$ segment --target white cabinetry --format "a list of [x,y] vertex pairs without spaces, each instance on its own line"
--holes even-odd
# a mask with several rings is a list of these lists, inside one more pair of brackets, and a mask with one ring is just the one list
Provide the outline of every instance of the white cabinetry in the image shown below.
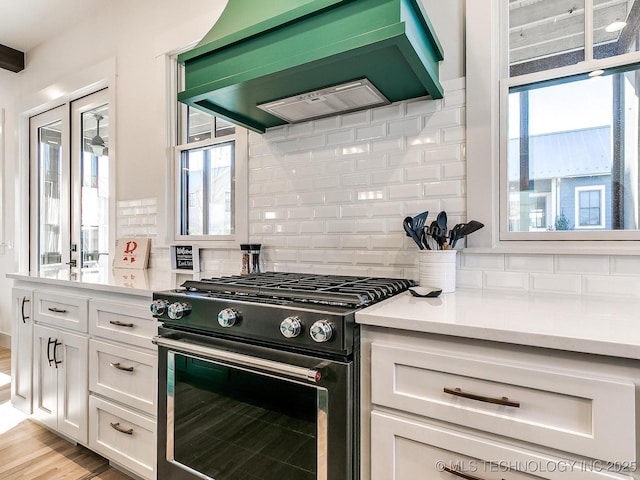
[[89,431],[89,447],[140,476],[149,479],[155,478],[156,456],[157,353],[157,348],[150,342],[157,331],[157,321],[149,312],[149,299],[107,299],[90,299],[89,304],[89,330],[92,335],[89,348],[90,396]]
[[31,414],[32,390],[32,358],[33,324],[32,312],[33,291],[29,289],[16,288],[12,289],[12,312],[13,316],[11,346],[12,355],[11,372],[11,400],[14,406],[27,414]]
[[427,334],[407,334],[385,329],[365,327],[363,334],[363,401],[363,456],[370,464],[362,470],[373,480],[413,480],[417,478],[530,479],[623,479],[640,478],[636,473],[638,456],[636,401],[636,385],[640,384],[640,371],[634,361],[468,340]]
[[38,324],[34,328],[33,355],[34,353],[33,413],[34,417],[51,428],[76,441],[86,444],[87,440],[88,387],[87,368],[88,340],[87,336]]
[[150,293],[121,293],[97,291],[95,287],[69,286],[20,281],[13,290],[12,381],[12,401],[15,406],[68,439],[87,446],[112,462],[140,477],[155,480],[156,454],[157,350],[151,339],[157,332],[157,320],[149,313]]

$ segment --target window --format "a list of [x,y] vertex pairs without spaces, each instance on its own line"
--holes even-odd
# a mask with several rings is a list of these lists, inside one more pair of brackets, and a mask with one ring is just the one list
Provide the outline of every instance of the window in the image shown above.
[[640,0],[624,2],[606,2],[583,0],[568,3],[555,0],[517,1],[499,0],[505,19],[501,79],[501,97],[504,101],[500,114],[502,138],[500,144],[501,171],[500,196],[504,214],[501,219],[500,240],[562,239],[613,239],[621,236],[606,231],[640,231],[640,69],[639,36]]
[[[186,105],[178,104],[176,123],[177,127],[175,165],[175,196],[176,228],[173,240],[186,241],[196,240],[200,243],[212,242],[208,246],[220,246],[226,248],[246,241],[248,227],[247,198],[247,131],[223,119],[208,114]],[[182,82],[182,71],[178,68],[178,82],[174,94],[178,91]]]
[[84,271],[97,268],[102,256],[103,265],[107,265],[110,239],[109,222],[110,182],[109,162],[110,132],[112,125],[110,121],[107,91],[103,90],[30,118],[30,183],[31,187],[30,210],[30,269],[41,270],[67,265],[80,267]]
[[576,208],[575,212],[576,228],[605,228],[606,223],[605,196],[605,186],[598,186],[596,187],[576,187],[575,192],[575,202]]

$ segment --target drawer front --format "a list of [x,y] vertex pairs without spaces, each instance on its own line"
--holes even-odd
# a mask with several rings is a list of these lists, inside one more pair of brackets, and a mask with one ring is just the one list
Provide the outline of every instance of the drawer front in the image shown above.
[[126,343],[150,349],[156,348],[150,341],[157,333],[157,320],[152,317],[147,303],[134,302],[128,303],[122,303],[106,301],[91,300],[89,306],[89,313],[90,321],[89,330],[91,334],[112,340],[121,343]]
[[154,416],[156,415],[157,362],[157,356],[152,354],[91,339],[89,347],[89,374],[90,390],[108,397],[132,407],[139,409]]
[[155,479],[156,451],[156,425],[155,421],[104,400],[91,395],[89,401],[89,444],[90,448],[141,477],[148,479]]
[[35,321],[46,324],[85,333],[87,332],[88,320],[88,301],[86,298],[58,293],[34,291],[34,317]]
[[[621,472],[622,466],[599,461],[563,459],[469,434],[394,416],[373,410],[371,417],[371,480],[403,480],[430,479],[454,480],[463,478],[481,480],[538,480],[542,479],[557,480],[632,480],[632,475]],[[629,465],[632,470],[636,465]]]
[[559,449],[590,457],[625,462],[636,462],[635,413],[635,385],[631,383],[558,372],[504,363],[491,359],[465,358],[444,353],[409,349],[372,343],[372,403]]

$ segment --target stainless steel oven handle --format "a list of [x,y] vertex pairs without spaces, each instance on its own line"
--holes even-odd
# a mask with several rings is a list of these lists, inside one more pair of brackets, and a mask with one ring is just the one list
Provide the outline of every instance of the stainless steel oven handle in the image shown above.
[[247,367],[251,367],[261,369],[272,373],[288,375],[296,378],[317,383],[321,378],[321,372],[318,370],[292,365],[236,353],[193,344],[177,340],[168,339],[161,336],[155,336],[152,341],[156,345],[194,354],[198,354],[217,359],[229,361]]

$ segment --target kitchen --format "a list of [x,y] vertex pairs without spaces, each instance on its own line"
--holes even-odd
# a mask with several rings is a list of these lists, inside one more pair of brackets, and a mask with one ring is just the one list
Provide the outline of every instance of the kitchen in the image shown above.
[[[447,211],[453,224],[468,218],[482,221],[487,227],[475,234],[459,259],[457,287],[496,292],[496,296],[525,293],[563,293],[588,301],[590,296],[609,296],[613,305],[634,301],[639,295],[638,256],[632,242],[614,242],[603,256],[600,243],[568,248],[561,243],[493,247],[497,228],[491,188],[494,165],[482,139],[487,136],[487,105],[469,100],[483,98],[482,81],[470,81],[475,62],[490,66],[495,50],[474,39],[495,21],[495,12],[482,7],[484,2],[423,2],[446,53],[439,72],[445,91],[444,100],[417,99],[339,117],[274,128],[263,135],[249,134],[249,239],[262,244],[265,269],[417,279],[417,248],[403,231],[402,218],[423,211]],[[24,270],[29,253],[17,246],[28,244],[28,232],[20,220],[29,211],[20,203],[16,209],[11,199],[25,196],[22,112],[37,111],[107,75],[113,81],[117,119],[116,199],[122,212],[146,205],[141,219],[132,214],[128,224],[146,228],[145,235],[152,237],[151,270],[169,266],[168,192],[172,185],[167,179],[168,145],[166,120],[169,116],[166,54],[201,39],[222,10],[224,2],[192,2],[179,8],[166,2],[159,4],[121,2],[87,12],[90,18],[28,51],[27,69],[19,75],[0,71],[0,104],[4,109],[4,181],[3,185],[4,255],[0,255],[4,300],[0,302],[0,330],[6,346],[11,330],[11,281],[3,275]],[[201,250],[203,272],[234,274],[239,272],[239,248]]]

